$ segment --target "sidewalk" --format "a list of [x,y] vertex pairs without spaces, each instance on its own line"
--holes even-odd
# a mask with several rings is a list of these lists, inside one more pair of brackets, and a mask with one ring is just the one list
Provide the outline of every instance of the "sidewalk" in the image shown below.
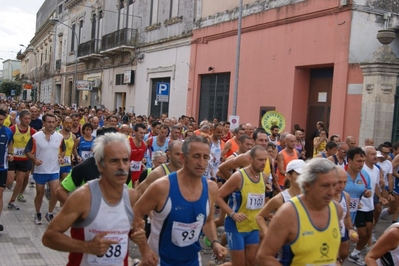
[[[25,203],[16,201],[16,203],[20,208],[20,210],[11,210],[6,207],[12,194],[12,190],[5,189],[3,196],[3,210],[0,218],[0,222],[4,227],[4,231],[0,232],[0,255],[2,259],[1,265],[9,266],[36,265],[51,265],[57,266],[66,265],[68,253],[60,252],[52,250],[43,246],[41,239],[44,232],[48,226],[48,223],[44,216],[48,209],[48,201],[44,196],[42,207],[43,225],[36,225],[34,221],[35,210],[33,201],[35,196],[35,189],[28,186],[24,195],[27,200]],[[57,206],[54,213],[58,212]]]

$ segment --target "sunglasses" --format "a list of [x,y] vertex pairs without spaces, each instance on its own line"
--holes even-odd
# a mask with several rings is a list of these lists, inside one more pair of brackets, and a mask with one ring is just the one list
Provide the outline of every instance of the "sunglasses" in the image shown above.
[[342,150],[340,150],[341,152],[346,154],[348,151]]

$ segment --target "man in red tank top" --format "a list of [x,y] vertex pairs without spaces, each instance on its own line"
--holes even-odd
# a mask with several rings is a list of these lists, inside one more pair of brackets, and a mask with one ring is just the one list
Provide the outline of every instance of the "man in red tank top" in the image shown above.
[[138,180],[142,171],[145,167],[142,163],[143,158],[147,148],[146,143],[143,141],[146,130],[146,126],[141,123],[139,123],[135,125],[135,134],[134,138],[129,138],[130,146],[131,146],[130,165],[132,184]]

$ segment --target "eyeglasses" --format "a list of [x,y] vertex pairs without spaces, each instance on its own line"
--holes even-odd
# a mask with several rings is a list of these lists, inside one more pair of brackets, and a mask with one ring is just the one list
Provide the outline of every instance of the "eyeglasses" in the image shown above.
[[348,151],[344,150],[340,150],[341,152],[346,154]]

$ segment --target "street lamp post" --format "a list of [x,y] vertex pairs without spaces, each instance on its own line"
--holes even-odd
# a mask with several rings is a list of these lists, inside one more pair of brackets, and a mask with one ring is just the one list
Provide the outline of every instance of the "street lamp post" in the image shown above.
[[77,71],[78,57],[79,39],[77,35],[75,30],[70,26],[62,22],[57,18],[53,18],[49,20],[49,21],[61,24],[71,29],[72,33],[73,33],[76,40],[77,47],[75,53],[75,62],[74,79],[74,83],[75,85],[73,89],[73,93],[75,96],[75,101],[77,106],[78,103],[76,90],[77,86]]

